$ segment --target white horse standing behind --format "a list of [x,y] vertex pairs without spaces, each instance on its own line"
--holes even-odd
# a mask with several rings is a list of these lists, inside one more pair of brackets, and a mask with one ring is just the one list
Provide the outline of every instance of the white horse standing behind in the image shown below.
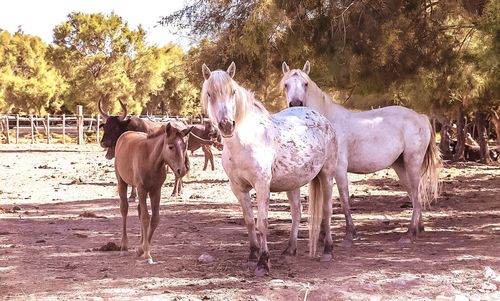
[[[320,114],[309,108],[292,108],[273,115],[266,110],[261,103],[255,100],[253,94],[240,86],[232,79],[235,72],[235,66],[233,62],[226,71],[218,70],[211,72],[205,64],[202,68],[204,80],[201,95],[203,106],[213,124],[217,126],[221,133],[223,142],[222,165],[229,179],[231,188],[241,205],[250,241],[250,249],[249,262],[258,264],[254,273],[259,276],[269,273],[269,253],[267,243],[268,213],[270,192],[286,191],[291,206],[292,216],[292,225],[288,246],[283,253],[292,256],[296,254],[298,229],[301,214],[300,197],[300,187],[309,183],[310,239],[310,257],[315,255],[322,220],[327,220],[328,228],[325,234],[322,261],[331,261],[333,244],[330,232],[330,218],[332,214],[332,191],[334,170],[337,159],[337,150],[334,130],[329,121]],[[258,210],[256,231],[252,206],[249,192],[253,187],[256,192]]]
[[422,205],[428,203],[438,196],[438,175],[441,164],[440,154],[435,143],[434,132],[427,117],[412,110],[399,106],[393,106],[362,112],[352,112],[337,104],[312,81],[308,75],[310,70],[310,64],[308,60],[302,70],[298,69],[291,70],[284,61],[282,66],[283,76],[281,83],[281,87],[285,94],[289,107],[304,106],[310,107],[318,111],[331,121],[336,131],[339,154],[335,175],[341,201],[346,220],[346,236],[344,242],[350,244],[356,233],[350,212],[347,172],[364,174],[374,172],[391,166],[398,175],[400,182],[406,189],[413,206],[413,212],[407,235],[401,238],[400,242],[410,242],[411,237],[416,235],[423,230],[422,213]]

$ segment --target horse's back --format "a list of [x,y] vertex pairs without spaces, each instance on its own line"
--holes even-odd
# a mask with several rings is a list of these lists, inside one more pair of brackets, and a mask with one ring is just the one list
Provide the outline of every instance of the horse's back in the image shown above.
[[335,164],[337,154],[335,132],[330,122],[320,114],[310,108],[302,107],[300,108],[290,108],[273,115],[272,118],[276,131],[273,141],[275,149],[275,155],[272,167],[272,173],[271,190],[276,191],[286,191],[293,187],[299,187],[311,181],[320,171],[328,160],[330,164]]
[[431,135],[430,124],[427,117],[412,110],[401,106],[391,106],[368,111],[356,112],[351,113],[346,123],[341,123],[334,125],[342,130],[338,131],[343,135],[341,144],[346,143],[348,158],[348,170],[352,172],[358,172],[362,173],[373,172],[387,167],[391,165],[403,154],[408,157],[418,157],[422,158],[430,141]]

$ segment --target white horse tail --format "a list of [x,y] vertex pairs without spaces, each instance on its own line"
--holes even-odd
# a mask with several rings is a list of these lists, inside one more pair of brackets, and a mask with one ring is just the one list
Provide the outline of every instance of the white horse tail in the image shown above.
[[424,206],[430,204],[434,200],[438,198],[440,188],[439,173],[442,163],[441,158],[441,154],[436,144],[435,139],[435,134],[434,130],[428,121],[431,133],[431,137],[426,151],[421,171],[422,173],[419,184],[419,197],[420,201]]
[[309,204],[309,257],[315,257],[320,232],[323,213],[323,206],[324,200],[320,182],[317,176],[309,184],[309,198],[308,196]]

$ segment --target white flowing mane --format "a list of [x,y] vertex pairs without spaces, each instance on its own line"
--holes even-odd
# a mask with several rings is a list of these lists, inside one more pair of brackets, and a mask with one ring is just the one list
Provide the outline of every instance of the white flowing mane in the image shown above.
[[236,113],[235,120],[237,123],[242,121],[250,111],[256,109],[260,113],[267,116],[271,115],[265,108],[261,102],[255,99],[254,93],[240,86],[229,76],[227,72],[220,70],[211,72],[210,76],[203,84],[201,95],[202,104],[205,114],[207,111],[209,98],[208,96],[209,92],[211,96],[216,99],[221,96],[226,95],[231,95],[234,89],[236,93]]

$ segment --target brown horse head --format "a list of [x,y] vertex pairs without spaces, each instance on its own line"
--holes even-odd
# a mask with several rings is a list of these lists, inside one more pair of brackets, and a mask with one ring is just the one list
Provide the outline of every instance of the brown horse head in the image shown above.
[[109,116],[102,108],[100,99],[98,103],[98,108],[105,122],[100,125],[103,130],[103,135],[100,143],[103,148],[108,148],[106,155],[106,159],[111,159],[115,156],[114,152],[114,148],[118,139],[122,134],[128,130],[128,126],[130,122],[130,119],[125,119],[127,112],[126,107],[123,102],[119,100],[122,110],[121,116]]
[[189,171],[189,162],[187,158],[187,136],[193,128],[176,123],[170,122],[160,128],[159,133],[160,134],[164,135],[164,142],[162,154],[165,162],[172,170],[176,177],[182,177]]

